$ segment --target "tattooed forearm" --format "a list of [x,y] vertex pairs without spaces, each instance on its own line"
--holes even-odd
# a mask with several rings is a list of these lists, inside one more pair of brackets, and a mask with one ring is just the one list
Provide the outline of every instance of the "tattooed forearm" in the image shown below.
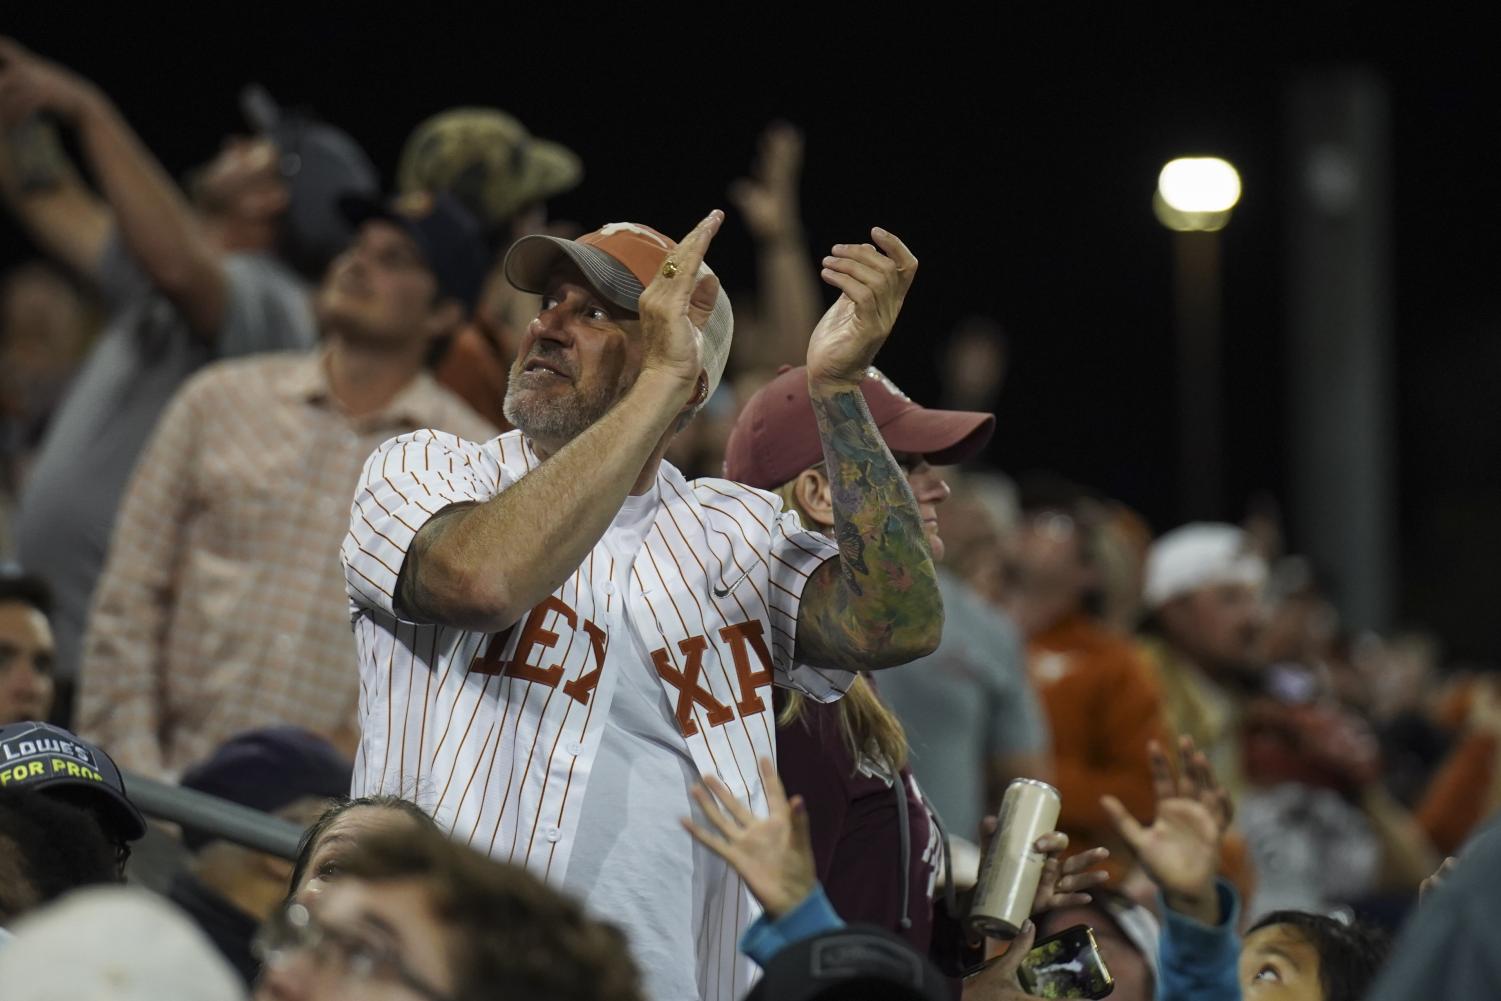
[[816,387],[812,394],[830,480],[839,558],[822,565],[805,587],[800,608],[797,657],[807,664],[848,669],[872,669],[905,663],[932,651],[941,635],[943,611],[930,552],[915,501],[903,471],[891,455],[874,424],[862,394],[854,388],[820,392]]

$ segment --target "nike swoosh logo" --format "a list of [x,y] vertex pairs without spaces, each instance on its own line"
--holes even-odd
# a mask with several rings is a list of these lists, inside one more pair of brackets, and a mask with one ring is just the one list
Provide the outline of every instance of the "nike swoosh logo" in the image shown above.
[[745,580],[750,571],[746,571],[739,576],[735,581],[726,588],[717,586],[712,589],[715,596],[719,598],[724,598],[728,596]]

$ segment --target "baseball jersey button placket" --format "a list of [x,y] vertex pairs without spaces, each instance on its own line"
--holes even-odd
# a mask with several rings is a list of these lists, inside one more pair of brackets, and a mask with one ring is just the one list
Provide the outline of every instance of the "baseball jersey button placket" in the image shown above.
[[545,837],[548,842],[555,843],[559,841],[561,837],[561,832],[559,828],[555,827],[548,827],[545,832]]

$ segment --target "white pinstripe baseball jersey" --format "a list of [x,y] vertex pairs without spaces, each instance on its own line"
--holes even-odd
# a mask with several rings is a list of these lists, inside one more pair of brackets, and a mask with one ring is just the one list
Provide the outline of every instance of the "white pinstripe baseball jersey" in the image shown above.
[[[343,555],[360,659],[362,736],[355,767],[354,794],[395,793],[414,799],[464,842],[506,861],[525,865],[556,885],[562,882],[577,835],[579,811],[619,678],[605,666],[641,642],[699,774],[715,774],[760,813],[766,807],[754,761],[776,754],[771,688],[774,680],[823,701],[838,697],[854,676],[797,665],[793,659],[800,592],[814,568],[837,552],[824,536],[805,531],[774,495],[721,479],[689,481],[664,461],[656,482],[660,503],[629,575],[619,572],[602,541],[563,585],[505,633],[487,634],[403,621],[392,610],[397,577],[409,544],[426,520],[449,503],[489,500],[535,468],[539,461],[518,430],[477,445],[440,432],[420,431],[387,441],[368,461],[354,503]],[[704,915],[697,956],[700,997],[728,1001],[740,997],[754,978],[753,966],[737,952],[739,936],[758,908],[732,871],[713,869],[722,885],[695,885],[699,900],[682,902]],[[656,818],[664,831],[679,831],[675,815]],[[603,916],[629,925],[630,913]]]

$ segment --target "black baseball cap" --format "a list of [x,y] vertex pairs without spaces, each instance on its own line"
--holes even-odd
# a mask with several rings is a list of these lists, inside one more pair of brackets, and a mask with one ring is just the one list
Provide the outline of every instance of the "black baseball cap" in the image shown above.
[[946,981],[936,968],[900,937],[875,926],[855,925],[795,942],[776,954],[745,1001],[914,1001],[949,1001],[951,995]]
[[26,721],[0,727],[0,789],[23,789],[57,794],[76,804],[94,806],[110,826],[108,833],[127,841],[138,840],[146,834],[146,824],[142,815],[129,799],[121,773],[111,758],[97,746],[79,738],[70,731],[44,722]]
[[[348,796],[352,780],[353,764],[323,737],[298,727],[282,726],[243,732],[225,742],[211,757],[187,770],[180,783],[183,787],[203,792],[268,814],[303,798],[332,799]],[[183,841],[194,852],[215,838],[212,834],[184,824]]]
[[384,201],[372,197],[348,196],[339,201],[345,219],[357,227],[370,220],[383,220],[398,226],[414,240],[426,264],[433,273],[441,296],[459,300],[468,311],[475,304],[489,264],[483,233],[479,221],[450,194],[416,191]]
[[308,279],[317,280],[352,236],[350,226],[339,210],[339,199],[345,195],[376,196],[379,191],[379,175],[365,151],[349,134],[306,111],[285,109],[259,84],[249,84],[241,92],[241,112],[256,131],[274,143],[280,157],[279,171],[288,188],[289,202],[283,221],[282,255]]

